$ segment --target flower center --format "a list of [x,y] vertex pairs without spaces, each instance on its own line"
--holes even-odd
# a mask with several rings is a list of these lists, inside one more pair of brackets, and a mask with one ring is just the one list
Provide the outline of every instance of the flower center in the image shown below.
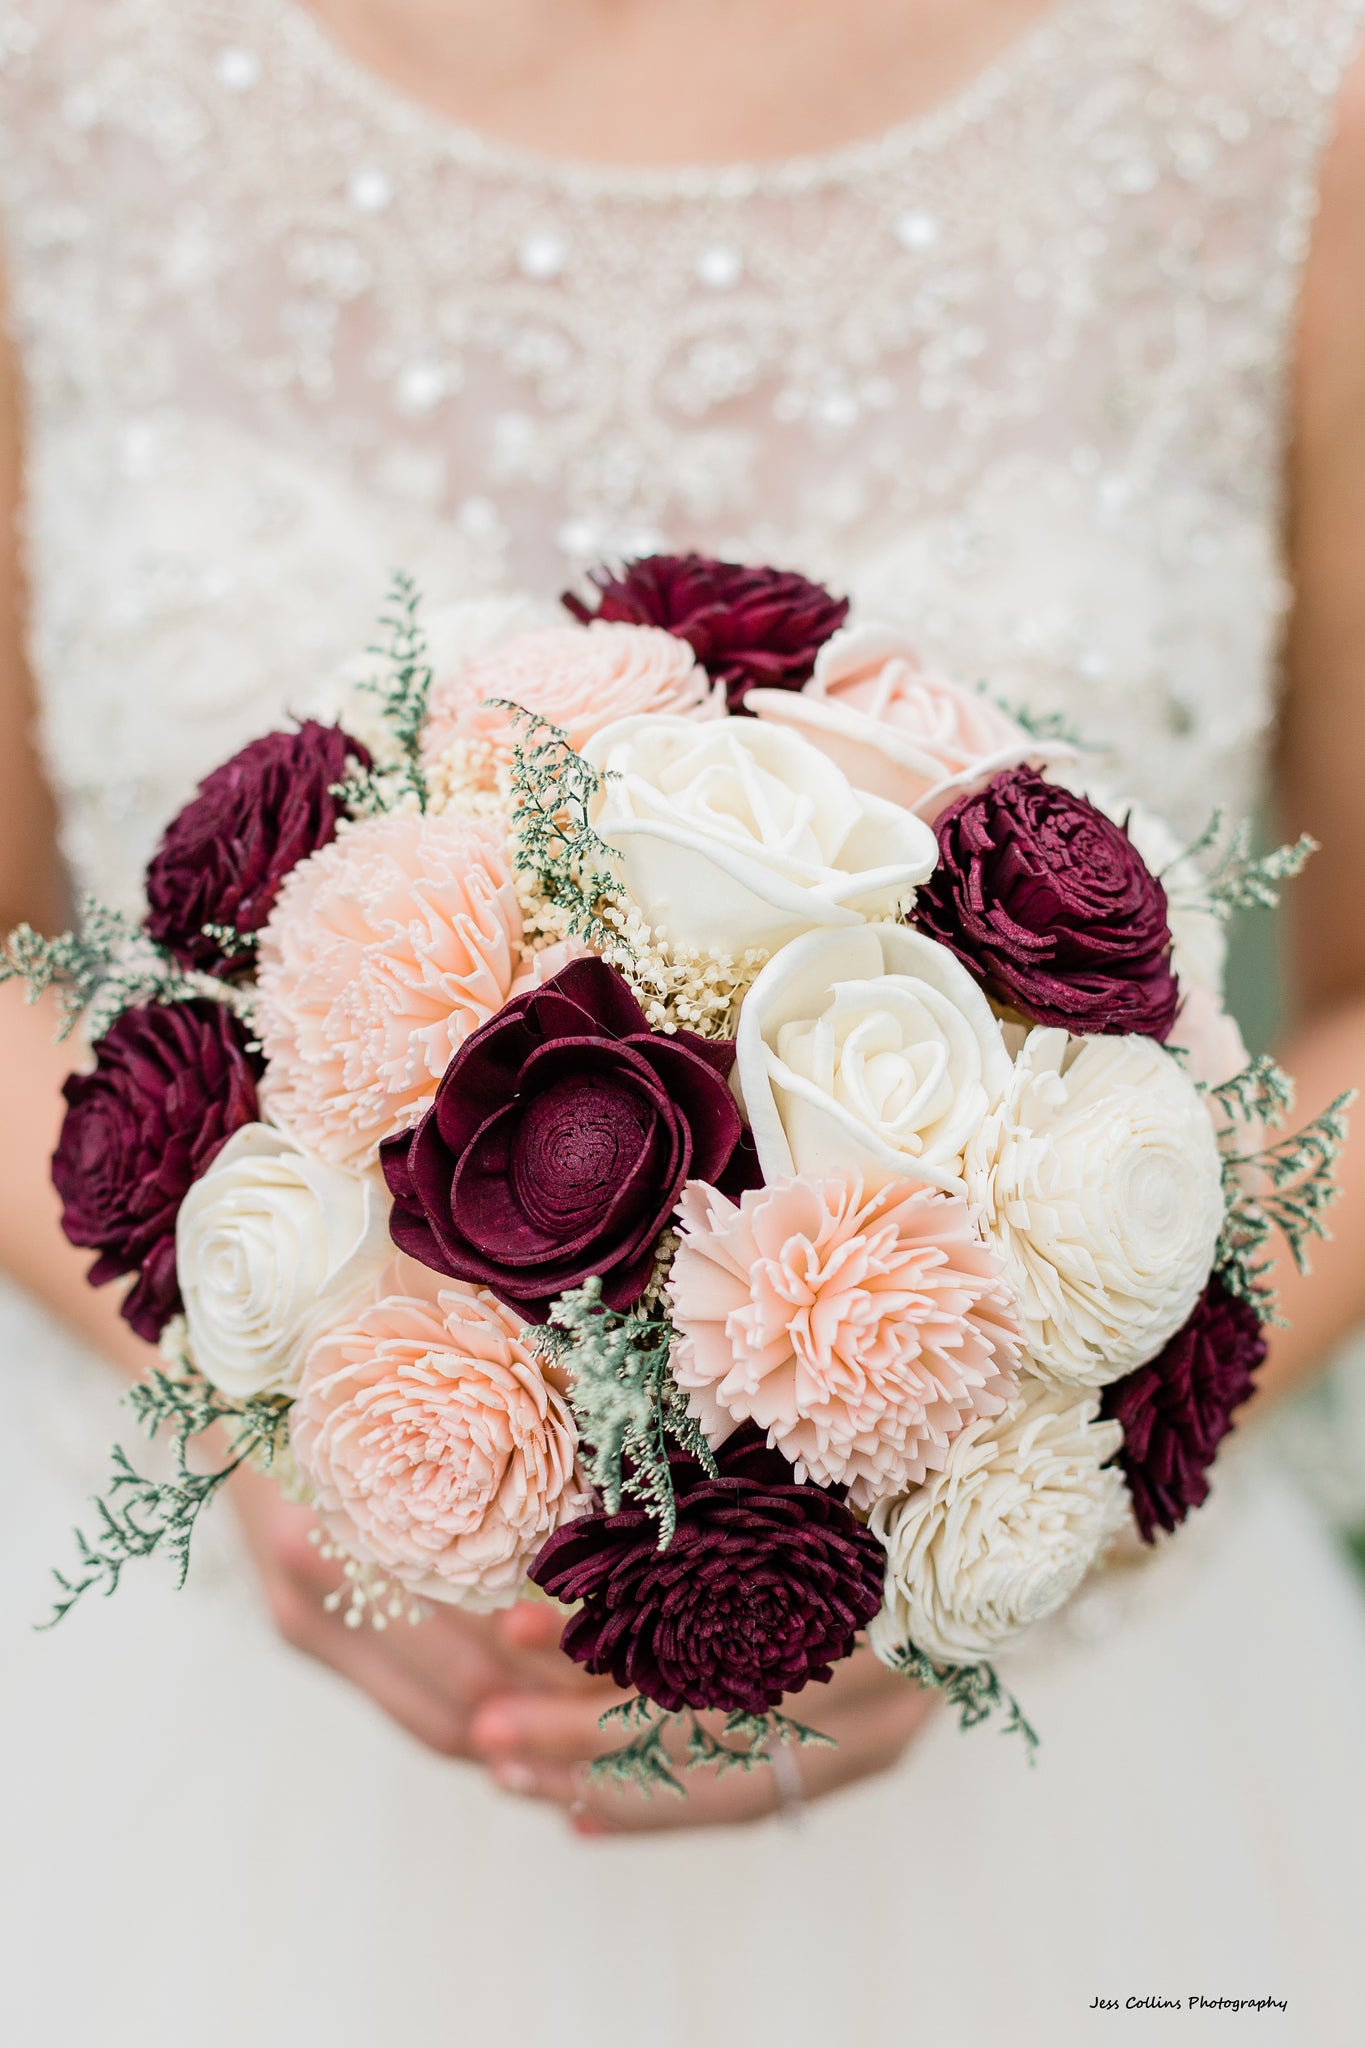
[[654,1120],[647,1106],[633,1093],[597,1078],[574,1076],[551,1085],[527,1104],[512,1146],[512,1179],[518,1206],[540,1229],[553,1230],[569,1222],[577,1228],[609,1205],[640,1158]]

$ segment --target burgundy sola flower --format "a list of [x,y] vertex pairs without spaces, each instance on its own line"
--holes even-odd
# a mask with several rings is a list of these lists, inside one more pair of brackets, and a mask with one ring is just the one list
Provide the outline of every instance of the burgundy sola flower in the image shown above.
[[575,595],[566,594],[562,602],[583,623],[592,618],[660,627],[687,641],[711,677],[724,683],[731,714],[744,714],[744,697],[750,687],[799,689],[810,678],[818,651],[846,619],[850,605],[797,573],[741,565],[690,554],[650,556],[627,563],[620,578],[601,568],[590,575],[601,597],[596,614]]
[[96,1046],[94,1071],[69,1077],[63,1090],[68,1105],[53,1163],[53,1180],[63,1204],[62,1227],[71,1243],[100,1253],[88,1279],[94,1286],[136,1271],[138,1277],[120,1311],[139,1336],[153,1343],[181,1303],[175,1263],[175,1229],[181,1201],[234,1131],[257,1118],[256,1079],[241,1027],[228,1009],[211,1001],[197,1001],[127,1009]]
[[1134,1033],[1164,1042],[1175,1023],[1180,991],[1172,968],[1167,896],[1124,829],[1089,801],[1024,765],[1004,772],[946,809],[935,823],[941,857],[936,872],[917,893],[912,920],[978,974],[991,994],[1036,1024],[1060,1027],[1081,1035]]
[[1143,1539],[1152,1544],[1158,1529],[1173,1531],[1209,1496],[1207,1473],[1224,1438],[1232,1428],[1234,1413],[1253,1393],[1255,1375],[1266,1355],[1266,1340],[1257,1314],[1248,1304],[1233,1296],[1214,1277],[1189,1320],[1153,1361],[1105,1390],[1104,1415],[1121,1423],[1125,1438],[1120,1458]]
[[381,1154],[394,1204],[390,1231],[399,1248],[437,1272],[482,1286],[530,1321],[544,1323],[557,1296],[597,1275],[606,1305],[620,1310],[637,1301],[652,1271],[655,1248],[687,1179],[738,1187],[751,1167],[751,1150],[727,1078],[734,1059],[734,1044],[653,1032],[622,978],[600,960],[586,957],[567,966],[540,988],[517,996],[460,1047],[442,1079],[433,1105],[412,1133],[386,1141]]
[[720,1477],[710,1479],[698,1463],[677,1453],[670,1460],[677,1507],[677,1530],[667,1551],[657,1550],[657,1524],[641,1509],[589,1515],[565,1525],[541,1549],[529,1577],[556,1600],[583,1603],[565,1627],[560,1647],[577,1662],[673,1712],[686,1708],[764,1713],[812,1681],[826,1682],[881,1606],[886,1558],[875,1538],[858,1523],[838,1493],[794,1482],[792,1468],[748,1423],[716,1453]]
[[148,933],[188,966],[219,974],[246,965],[246,953],[231,955],[203,929],[211,924],[249,935],[265,925],[283,878],[302,860],[334,839],[343,810],[333,791],[353,764],[368,765],[368,752],[338,728],[306,720],[296,731],[273,733],[250,744],[200,782],[197,793],[169,825],[149,865],[146,882]]

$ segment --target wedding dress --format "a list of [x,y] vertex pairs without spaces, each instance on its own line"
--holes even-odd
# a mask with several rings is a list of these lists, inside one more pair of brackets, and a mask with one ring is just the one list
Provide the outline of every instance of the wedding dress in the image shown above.
[[[287,713],[324,708],[338,663],[366,641],[392,567],[410,568],[433,602],[523,588],[549,598],[591,562],[665,543],[802,567],[912,630],[930,658],[1017,701],[1065,712],[1114,752],[1120,782],[1193,834],[1215,802],[1244,811],[1262,763],[1285,586],[1277,549],[1286,361],[1321,152],[1365,9],[1360,0],[1067,0],[953,102],[873,142],[771,167],[637,172],[550,164],[482,141],[360,70],[292,0],[0,0],[0,170],[13,324],[28,384],[29,565],[42,732],[74,874],[126,902],[157,830],[205,770]],[[1008,1674],[1044,1739],[1037,1769],[991,1732],[962,1736],[942,1715],[898,1772],[808,1812],[803,1825],[594,1845],[406,1742],[363,1700],[274,1641],[222,1528],[177,1596],[155,1562],[51,1635],[27,1634],[112,1437],[130,1429],[102,1372],[14,1293],[3,1302],[4,1873],[0,2032],[16,2048],[394,2043],[723,2044],[949,2037],[972,2048],[1094,2040],[1098,1996],[1283,1998],[1288,2013],[1125,2016],[1129,2039],[1262,2037],[1325,2048],[1360,2040],[1357,1914],[1365,1891],[1365,1626],[1350,1577],[1264,1446],[1230,1460],[1212,1508],[1146,1574],[1096,1589]]]

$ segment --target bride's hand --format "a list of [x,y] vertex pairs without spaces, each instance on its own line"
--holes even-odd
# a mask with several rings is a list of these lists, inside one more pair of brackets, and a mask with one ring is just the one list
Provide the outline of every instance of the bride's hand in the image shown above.
[[[829,1686],[813,1686],[792,1706],[793,1715],[832,1738],[837,1747],[788,1748],[783,1772],[764,1766],[719,1777],[703,1769],[684,1775],[685,1801],[662,1789],[649,1798],[634,1790],[591,1782],[587,1763],[626,1739],[619,1729],[602,1731],[597,1724],[605,1701],[573,1691],[508,1694],[489,1698],[473,1715],[471,1746],[503,1789],[561,1807],[579,1834],[592,1835],[736,1824],[764,1819],[797,1797],[808,1802],[894,1766],[933,1710],[933,1697],[885,1669],[865,1647],[837,1668]],[[524,1605],[501,1619],[501,1633],[527,1651],[536,1644],[553,1653],[563,1621],[553,1610]]]
[[529,1630],[511,1616],[483,1618],[436,1606],[417,1626],[395,1621],[380,1633],[369,1626],[348,1628],[339,1613],[325,1611],[324,1597],[338,1585],[340,1567],[324,1558],[309,1534],[317,1528],[312,1512],[283,1501],[272,1481],[243,1468],[228,1487],[260,1577],[263,1594],[278,1630],[291,1645],[330,1666],[366,1693],[394,1720],[431,1750],[451,1758],[474,1758],[470,1727],[481,1704],[495,1697],[521,1706],[540,1696],[573,1697],[591,1724],[619,1695],[607,1684],[591,1680],[557,1650],[558,1627],[548,1635],[533,1623]]

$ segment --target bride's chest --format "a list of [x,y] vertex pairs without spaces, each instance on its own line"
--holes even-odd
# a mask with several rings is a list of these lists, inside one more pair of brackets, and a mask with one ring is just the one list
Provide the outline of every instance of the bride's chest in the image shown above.
[[[667,543],[800,565],[912,628],[938,660],[1071,715],[1152,767],[1173,738],[1189,787],[1245,774],[1267,714],[1269,658],[1282,599],[1275,563],[1281,374],[1309,207],[1319,91],[1281,44],[1279,101],[1259,8],[1067,6],[1065,29],[943,112],[864,148],[770,171],[621,175],[558,171],[489,151],[366,84],[279,0],[172,10],[116,0],[84,38],[70,32],[89,7],[44,0],[51,44],[9,53],[30,138],[6,166],[16,297],[32,396],[33,562],[50,747],[72,798],[146,822],[173,789],[284,708],[301,709],[366,627],[392,565],[412,567],[437,599],[519,584],[549,597],[588,562]],[[1149,15],[1181,17],[1174,42]]]

